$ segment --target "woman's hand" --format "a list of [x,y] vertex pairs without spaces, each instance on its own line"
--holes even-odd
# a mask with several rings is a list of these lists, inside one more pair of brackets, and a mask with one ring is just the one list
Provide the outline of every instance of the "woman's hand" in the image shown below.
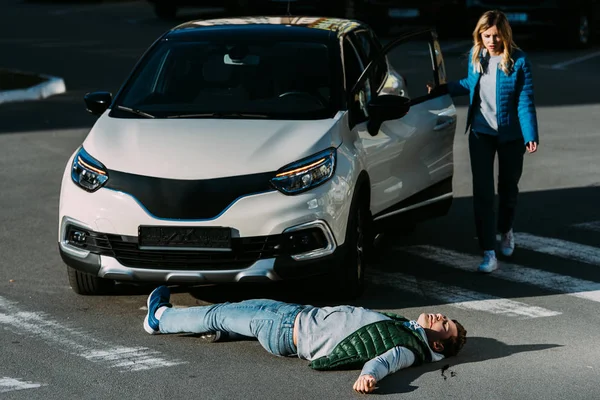
[[526,144],[526,148],[529,153],[533,153],[537,151],[537,143],[533,141],[531,141]]
[[427,82],[426,85],[429,95],[434,89],[435,87],[435,84],[431,82]]
[[356,392],[364,394],[373,392],[377,388],[375,385],[377,381],[372,375],[361,375],[356,381],[353,386],[353,388]]

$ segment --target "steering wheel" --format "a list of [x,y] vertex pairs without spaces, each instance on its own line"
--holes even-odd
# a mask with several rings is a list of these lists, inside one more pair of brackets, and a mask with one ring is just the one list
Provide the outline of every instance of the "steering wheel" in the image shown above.
[[309,92],[299,91],[289,91],[281,94],[277,97],[282,98],[288,96],[302,96],[306,97],[308,96],[312,99],[318,101],[321,106],[326,107],[327,107],[327,101],[319,94],[318,93],[314,94]]

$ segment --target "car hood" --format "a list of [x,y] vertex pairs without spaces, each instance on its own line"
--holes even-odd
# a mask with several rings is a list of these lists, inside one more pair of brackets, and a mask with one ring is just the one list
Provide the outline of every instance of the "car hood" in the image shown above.
[[244,119],[120,119],[109,117],[106,113],[98,120],[83,144],[86,151],[109,169],[140,175],[176,179],[206,179],[274,171],[290,163],[331,147],[337,147],[342,142],[339,130],[340,113],[331,119],[303,121]]

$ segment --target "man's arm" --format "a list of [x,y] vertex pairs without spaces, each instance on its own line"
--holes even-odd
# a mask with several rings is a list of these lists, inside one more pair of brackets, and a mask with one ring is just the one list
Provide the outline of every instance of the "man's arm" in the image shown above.
[[415,357],[412,351],[404,347],[397,346],[378,356],[365,363],[359,377],[353,386],[354,390],[360,393],[370,393],[376,389],[376,383],[388,375],[404,368],[410,367],[415,361]]

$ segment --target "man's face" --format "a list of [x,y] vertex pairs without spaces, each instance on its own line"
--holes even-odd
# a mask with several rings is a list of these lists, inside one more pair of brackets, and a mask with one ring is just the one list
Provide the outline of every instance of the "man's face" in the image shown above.
[[447,339],[453,337],[457,337],[458,331],[456,324],[445,316],[441,314],[428,314],[424,313],[419,316],[417,321],[421,327],[425,329],[428,338],[430,342],[435,342]]

